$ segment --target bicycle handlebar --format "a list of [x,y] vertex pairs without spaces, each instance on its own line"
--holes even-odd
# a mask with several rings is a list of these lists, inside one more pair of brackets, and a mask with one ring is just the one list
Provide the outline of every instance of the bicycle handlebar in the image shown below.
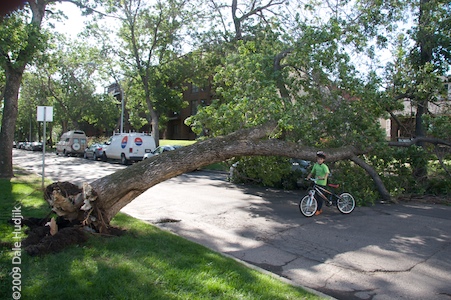
[[314,178],[305,178],[305,180],[309,180],[314,182],[315,183],[316,183],[318,179]]

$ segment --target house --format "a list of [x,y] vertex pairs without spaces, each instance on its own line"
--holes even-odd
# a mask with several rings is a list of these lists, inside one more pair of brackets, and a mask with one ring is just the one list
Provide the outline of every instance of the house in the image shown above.
[[211,104],[213,95],[211,85],[207,84],[201,87],[190,83],[183,92],[183,100],[188,102],[188,106],[179,111],[170,113],[169,116],[169,120],[165,129],[160,134],[160,138],[164,139],[187,140],[194,140],[197,138],[196,134],[192,132],[191,128],[184,123],[185,119],[197,113],[199,106],[207,106]]
[[[387,139],[392,140],[397,140],[399,141],[408,140],[414,137],[415,127],[416,106],[412,105],[412,101],[409,99],[405,99],[403,104],[404,108],[402,111],[395,112],[396,118],[384,119],[380,120],[381,127],[385,129],[386,133]],[[436,101],[428,103],[428,112],[435,116],[446,114],[451,115],[451,76],[443,77],[443,83],[448,96],[439,96]]]

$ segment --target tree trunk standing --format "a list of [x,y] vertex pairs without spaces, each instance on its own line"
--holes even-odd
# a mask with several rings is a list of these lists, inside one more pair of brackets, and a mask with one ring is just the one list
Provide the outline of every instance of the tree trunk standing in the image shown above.
[[242,38],[242,32],[241,25],[242,19],[237,16],[238,6],[237,0],[233,0],[232,3],[232,16],[235,28],[235,40],[241,40]]
[[[416,145],[423,148],[425,144],[421,139],[425,136],[424,132],[423,117],[429,101],[425,100],[417,104],[417,110],[415,118],[415,137],[420,138]],[[417,157],[413,159],[414,164],[413,165],[413,175],[415,179],[420,181],[427,179],[427,160],[421,152]]]
[[151,129],[151,134],[153,137],[155,141],[157,148],[159,145],[159,118],[156,111],[152,108],[150,106],[149,111],[150,109],[150,115],[151,121],[150,119]]
[[[304,159],[313,161],[316,157],[316,149],[281,140],[267,138],[277,127],[273,124],[267,124],[258,128],[243,130],[221,137],[213,138],[154,157],[133,165],[97,180],[91,183],[87,192],[88,197],[81,198],[77,195],[72,195],[68,197],[65,191],[58,192],[58,188],[46,192],[46,199],[52,207],[59,215],[73,220],[77,220],[100,232],[105,232],[111,220],[122,208],[151,187],[168,179],[213,163],[226,160],[233,157],[257,155],[264,156],[283,156]],[[328,153],[328,161],[335,161],[347,159],[351,159],[358,163],[356,156],[363,153],[350,146],[337,149],[324,150]],[[379,191],[386,191],[381,180],[377,180],[377,172],[370,172],[377,186]],[[390,200],[389,192],[381,194],[385,200]],[[365,170],[374,171],[369,165],[365,165]],[[55,198],[60,204],[55,205]]]
[[[433,56],[434,38],[434,29],[431,14],[430,0],[421,0],[419,5],[418,22],[418,26],[417,45],[419,49],[419,60],[418,66],[419,75],[426,71],[424,69],[427,64],[432,62]],[[417,100],[415,123],[415,138],[421,138],[425,136],[424,130],[423,117],[426,112],[427,114],[429,101],[428,96],[423,93],[417,93],[423,98]],[[414,159],[413,170],[413,175],[418,181],[425,180],[427,176],[427,160],[421,153],[418,157]],[[416,145],[423,148],[425,144],[420,141]],[[424,83],[420,81],[416,83],[421,86]],[[424,73],[421,78],[426,75]]]
[[47,0],[38,0],[34,1],[28,1],[32,11],[32,16],[31,23],[27,25],[26,32],[26,37],[22,44],[26,45],[18,50],[17,57],[11,57],[9,53],[0,53],[4,56],[2,60],[5,71],[6,79],[5,89],[3,94],[4,100],[4,109],[0,134],[0,178],[11,178],[14,176],[12,162],[12,146],[14,138],[15,126],[18,114],[18,96],[23,74],[27,64],[34,58],[35,52],[41,48],[42,39],[39,38],[41,24],[45,13],[45,9],[47,4]]
[[18,113],[18,95],[25,66],[25,64],[17,69],[15,69],[10,66],[6,69],[6,83],[4,93],[4,108],[0,136],[0,178],[10,178],[14,177],[12,163],[12,151],[15,127]]

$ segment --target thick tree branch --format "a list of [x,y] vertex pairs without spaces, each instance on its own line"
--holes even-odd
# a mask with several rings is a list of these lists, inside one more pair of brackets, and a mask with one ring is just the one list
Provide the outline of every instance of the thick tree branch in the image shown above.
[[393,200],[391,198],[390,194],[385,187],[382,181],[382,180],[376,171],[362,159],[355,155],[350,158],[350,159],[359,166],[363,168],[372,178],[377,189],[383,200],[388,201],[392,201],[397,203],[397,201],[393,199]]
[[443,154],[440,150],[438,146],[436,145],[434,148],[434,152],[438,159],[441,166],[445,171],[448,176],[451,177],[451,173],[447,166],[446,165],[443,160]]
[[407,142],[389,142],[389,146],[400,147],[409,147],[416,144],[421,143],[427,143],[435,145],[443,145],[450,146],[451,148],[451,142],[445,140],[434,138],[422,136],[421,137],[417,137]]

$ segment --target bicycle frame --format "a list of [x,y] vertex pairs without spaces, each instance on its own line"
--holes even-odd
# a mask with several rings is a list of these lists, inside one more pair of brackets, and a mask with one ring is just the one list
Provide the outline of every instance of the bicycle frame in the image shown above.
[[316,184],[316,183],[313,179],[314,183],[311,190],[309,190],[309,195],[312,194],[311,196],[314,197],[315,193],[316,193],[325,200],[328,201],[329,201],[328,197],[324,194],[327,194],[336,198],[338,198],[340,197],[336,194],[328,190],[322,186]]

